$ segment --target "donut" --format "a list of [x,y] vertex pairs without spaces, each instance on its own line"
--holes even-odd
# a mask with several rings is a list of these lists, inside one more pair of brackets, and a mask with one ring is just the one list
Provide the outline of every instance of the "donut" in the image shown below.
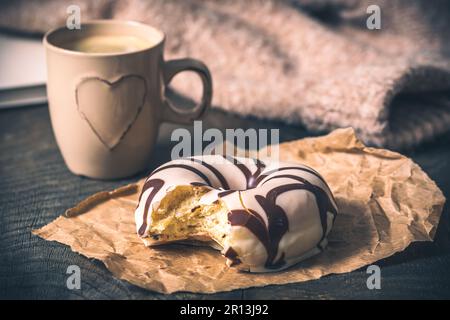
[[324,178],[315,170],[307,166],[296,163],[264,161],[256,159],[216,155],[182,158],[168,162],[155,169],[146,179],[141,192],[135,214],[137,232],[146,245],[155,246],[177,241],[209,245],[219,250],[225,256],[228,265],[248,272],[270,272],[282,270],[323,251],[327,244],[327,238],[338,211],[334,197]]

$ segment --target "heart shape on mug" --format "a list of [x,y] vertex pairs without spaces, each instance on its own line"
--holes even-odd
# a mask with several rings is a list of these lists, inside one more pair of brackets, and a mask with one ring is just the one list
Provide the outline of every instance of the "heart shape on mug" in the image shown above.
[[146,80],[142,76],[136,75],[125,75],[111,81],[97,77],[88,77],[81,80],[75,90],[77,109],[80,115],[88,124],[101,143],[111,150],[115,148],[131,128],[138,116],[145,103],[147,92]]

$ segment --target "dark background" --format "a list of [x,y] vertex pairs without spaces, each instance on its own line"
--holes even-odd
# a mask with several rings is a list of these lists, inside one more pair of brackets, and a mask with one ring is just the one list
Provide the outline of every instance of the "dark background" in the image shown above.
[[[348,298],[369,299],[387,299],[416,298],[425,299],[450,298],[450,250],[448,204],[444,210],[434,242],[414,243],[404,251],[377,263],[381,268],[381,290],[368,290],[366,284],[368,275],[365,268],[346,274],[326,276],[318,280],[295,284],[248,289],[210,295],[183,293],[164,295],[145,290],[114,278],[101,262],[87,258],[71,251],[69,247],[53,242],[45,241],[31,234],[31,230],[45,225],[87,196],[100,190],[111,189],[142,177],[144,173],[130,179],[106,182],[87,179],[71,174],[65,166],[54,139],[47,105],[7,110],[0,110],[0,298],[41,299],[177,299],[184,298],[215,299],[344,299]],[[437,184],[448,198],[450,194],[450,134],[412,150],[403,150],[404,154],[413,158]],[[241,118],[218,111],[209,111],[203,124],[203,131],[210,127],[223,128],[280,128],[280,141],[286,141],[311,135],[299,126],[287,126],[278,122],[262,121],[250,118]],[[157,147],[149,170],[170,158],[170,134],[174,126],[164,125],[161,129]],[[66,286],[67,275],[66,270],[69,265],[78,265],[81,269],[81,290],[69,290]]]

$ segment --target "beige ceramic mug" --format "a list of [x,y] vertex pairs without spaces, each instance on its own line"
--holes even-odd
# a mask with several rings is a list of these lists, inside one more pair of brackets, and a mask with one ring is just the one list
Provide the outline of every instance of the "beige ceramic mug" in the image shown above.
[[[47,86],[50,114],[55,137],[67,166],[73,173],[94,178],[109,179],[130,176],[148,167],[152,149],[156,140],[160,123],[165,121],[183,124],[188,124],[199,118],[210,105],[212,96],[212,81],[208,69],[202,62],[191,59],[163,61],[164,34],[155,28],[136,22],[108,20],[99,20],[83,23],[80,30],[70,30],[64,27],[49,31],[44,38],[44,44],[46,48],[48,77]],[[200,77],[203,85],[203,95],[200,103],[192,109],[179,109],[170,104],[164,94],[164,88],[175,74],[185,70],[195,71]]]

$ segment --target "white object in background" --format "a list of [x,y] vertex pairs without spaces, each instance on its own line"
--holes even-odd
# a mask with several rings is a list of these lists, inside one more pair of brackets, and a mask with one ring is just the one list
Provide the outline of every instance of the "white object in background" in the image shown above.
[[45,54],[43,45],[41,40],[0,33],[0,109],[5,108],[30,105],[44,103],[47,101],[45,84],[46,82],[46,75]]

